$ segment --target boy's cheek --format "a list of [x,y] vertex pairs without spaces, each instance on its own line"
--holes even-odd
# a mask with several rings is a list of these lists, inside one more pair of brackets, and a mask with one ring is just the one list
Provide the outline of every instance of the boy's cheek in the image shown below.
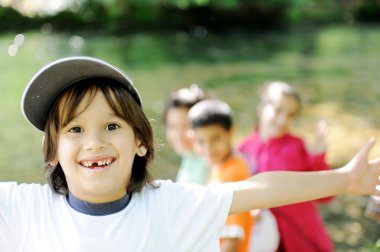
[[203,144],[202,143],[195,140],[193,142],[193,148],[195,153],[203,157],[204,157],[206,153],[207,153]]
[[201,152],[201,148],[199,144],[195,141],[193,141],[193,148],[195,153],[199,155],[200,155],[202,151]]

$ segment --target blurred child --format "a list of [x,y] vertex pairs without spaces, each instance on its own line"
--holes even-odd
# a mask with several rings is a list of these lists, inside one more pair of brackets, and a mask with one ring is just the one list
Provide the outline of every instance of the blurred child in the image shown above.
[[284,172],[263,173],[242,181],[219,185],[202,186],[188,183],[174,183],[170,181],[154,180],[150,177],[149,165],[154,155],[153,132],[149,121],[145,115],[139,93],[127,75],[112,65],[100,59],[79,56],[60,59],[49,64],[36,73],[27,86],[22,97],[22,110],[25,117],[34,127],[44,133],[43,151],[47,184],[19,184],[15,182],[0,182],[0,251],[37,251],[78,252],[82,251],[145,252],[155,251],[180,252],[198,251],[203,252],[220,251],[218,231],[225,225],[227,216],[255,209],[272,207],[339,194],[356,195],[380,195],[377,191],[380,161],[368,161],[368,155],[375,143],[374,138],[368,141],[348,164],[333,171],[300,173]]
[[[232,140],[233,138],[233,126],[232,113],[230,107],[224,102],[217,100],[208,99],[198,103],[191,108],[189,112],[189,116],[191,127],[194,133],[194,148],[196,152],[204,158],[211,167],[210,183],[221,183],[237,181],[246,179],[250,176],[247,164],[245,160],[234,152]],[[247,250],[253,219],[248,212],[232,215],[227,218],[227,222],[221,234],[221,247],[223,252],[246,252]]]
[[[309,150],[302,139],[291,134],[294,119],[299,115],[301,108],[301,98],[294,88],[287,83],[276,81],[266,85],[261,95],[257,110],[257,115],[258,123],[251,136],[244,140],[238,148],[249,161],[252,174],[256,174],[271,171],[319,171],[328,170],[329,168],[325,161],[326,138],[327,128],[325,124],[321,123],[317,125],[314,143]],[[331,201],[331,197],[308,202],[273,208],[271,210],[276,219],[280,235],[280,244],[277,250],[287,252],[300,251],[304,252],[333,251],[333,244],[326,230],[322,219],[315,204]]]
[[210,170],[205,161],[198,155],[193,152],[192,140],[188,132],[189,131],[188,112],[191,107],[198,102],[206,98],[206,94],[195,84],[193,84],[188,87],[172,91],[167,100],[163,118],[166,136],[167,141],[173,149],[181,158],[181,162],[177,173],[176,182],[186,182],[206,185],[208,181]]

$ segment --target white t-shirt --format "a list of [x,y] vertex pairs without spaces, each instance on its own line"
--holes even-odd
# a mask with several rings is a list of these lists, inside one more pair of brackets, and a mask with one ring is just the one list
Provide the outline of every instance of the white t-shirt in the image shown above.
[[89,251],[93,252],[100,251],[114,252],[123,251],[131,251],[135,252],[148,251],[168,252],[203,251],[208,252],[219,251],[218,233],[225,223],[230,207],[232,199],[232,191],[220,185],[205,187],[189,184],[173,183],[169,181],[156,181],[160,186],[157,190],[146,185],[140,193],[134,193],[128,206],[120,212],[104,216],[92,216],[78,212],[70,207],[65,197],[55,193],[46,185],[30,184],[24,184],[18,185],[14,182],[0,183],[0,251],[5,252],[38,251],[57,252],[63,251],[78,252]]

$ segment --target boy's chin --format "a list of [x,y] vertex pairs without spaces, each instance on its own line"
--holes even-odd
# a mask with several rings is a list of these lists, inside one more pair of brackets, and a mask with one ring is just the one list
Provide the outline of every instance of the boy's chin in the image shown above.
[[206,158],[203,159],[206,160],[207,165],[211,167],[216,165],[218,164],[214,161]]
[[266,136],[268,140],[269,139],[273,139],[282,137],[288,133],[284,131],[273,131],[271,132],[267,132]]
[[208,165],[212,167],[213,166],[218,166],[222,164],[225,160],[221,160],[213,159],[214,160],[207,159],[207,161]]

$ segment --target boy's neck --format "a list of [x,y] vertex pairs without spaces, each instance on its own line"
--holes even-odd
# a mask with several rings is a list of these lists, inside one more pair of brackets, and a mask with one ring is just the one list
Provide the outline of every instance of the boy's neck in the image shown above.
[[94,216],[102,216],[116,213],[124,209],[129,203],[132,197],[132,195],[131,194],[127,194],[121,198],[110,202],[102,203],[92,203],[88,202],[76,197],[76,196],[69,192],[66,197],[68,204],[75,210],[81,213]]
[[218,163],[210,165],[214,168],[219,168],[234,155],[233,151],[232,150]]

